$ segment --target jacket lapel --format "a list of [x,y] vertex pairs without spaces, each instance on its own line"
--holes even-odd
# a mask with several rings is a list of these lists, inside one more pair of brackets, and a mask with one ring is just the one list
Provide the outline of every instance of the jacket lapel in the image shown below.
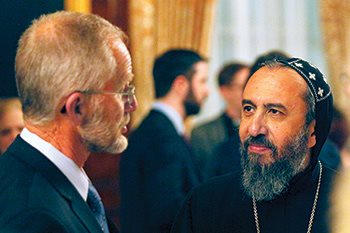
[[75,188],[68,179],[56,166],[37,150],[30,145],[26,142],[25,142],[19,135],[9,149],[14,156],[19,159],[23,161],[35,169],[43,175],[51,184],[70,204],[72,210],[90,232],[97,233],[103,233],[99,225],[92,212],[87,204],[83,199]]

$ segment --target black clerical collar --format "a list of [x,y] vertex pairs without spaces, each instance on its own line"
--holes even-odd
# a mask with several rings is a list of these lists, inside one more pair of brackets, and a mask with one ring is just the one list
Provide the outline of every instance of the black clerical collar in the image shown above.
[[305,187],[309,187],[312,184],[316,184],[318,179],[320,170],[320,166],[319,163],[315,163],[317,164],[311,164],[303,171],[294,176],[290,182],[290,184],[286,193],[297,193],[301,191],[305,190]]

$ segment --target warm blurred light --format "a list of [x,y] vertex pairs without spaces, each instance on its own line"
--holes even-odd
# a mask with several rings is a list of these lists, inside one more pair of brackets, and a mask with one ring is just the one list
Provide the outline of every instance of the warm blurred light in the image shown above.
[[340,80],[341,88],[344,93],[346,96],[346,98],[350,98],[350,78],[348,74],[346,73],[341,73],[339,78]]
[[92,6],[91,0],[65,0],[64,2],[64,6],[65,10],[72,11],[87,13],[91,13],[91,4]]

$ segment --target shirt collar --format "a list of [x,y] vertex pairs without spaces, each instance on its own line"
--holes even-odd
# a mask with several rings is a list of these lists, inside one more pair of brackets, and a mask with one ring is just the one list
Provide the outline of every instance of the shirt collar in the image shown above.
[[152,108],[153,110],[157,110],[161,112],[168,117],[169,120],[171,121],[179,135],[183,135],[185,130],[184,124],[180,114],[172,107],[164,103],[158,101],[153,103]]
[[39,151],[55,165],[68,179],[77,190],[84,200],[86,201],[88,192],[89,179],[84,170],[76,165],[75,162],[65,155],[52,145],[35,134],[29,131],[28,129],[24,128],[20,135],[22,139],[28,143]]

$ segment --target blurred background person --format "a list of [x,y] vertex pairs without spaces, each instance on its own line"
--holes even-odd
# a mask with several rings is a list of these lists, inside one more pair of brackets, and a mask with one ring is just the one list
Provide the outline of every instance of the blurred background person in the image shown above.
[[326,141],[321,150],[319,159],[328,167],[334,170],[341,170],[342,167],[348,167],[350,160],[350,156],[348,151],[346,147],[346,143],[348,139],[349,135],[349,131],[347,121],[342,112],[338,108],[334,106],[333,109],[333,117],[329,134]]
[[238,138],[238,128],[240,120],[240,116],[242,97],[243,88],[248,78],[249,72],[249,66],[242,63],[229,63],[220,70],[217,81],[220,93],[224,100],[226,105],[224,111],[217,117],[209,121],[194,128],[191,135],[191,142],[199,165],[204,177],[208,177],[208,166],[211,165],[207,163],[212,160],[213,154],[218,145],[232,137]]
[[347,120],[343,112],[338,108],[334,106],[333,111],[333,118],[329,134],[328,139],[332,141],[337,148],[340,153],[340,159],[338,156],[339,162],[339,166],[341,166],[345,168],[349,168],[350,166],[350,155],[349,151],[346,146],[349,136],[349,125]]
[[173,219],[189,191],[201,181],[201,175],[196,163],[190,146],[184,136],[184,118],[198,113],[201,105],[208,95],[207,78],[207,63],[205,59],[193,50],[172,49],[162,54],[156,58],[153,69],[156,97],[156,102],[152,105],[152,109],[136,130],[130,134],[128,150],[122,155],[120,165],[120,179],[121,201],[120,219],[121,231],[125,233],[160,233],[169,232]]
[[1,98],[0,101],[0,155],[3,154],[16,137],[22,130],[24,126],[22,107],[20,102],[18,98]]

